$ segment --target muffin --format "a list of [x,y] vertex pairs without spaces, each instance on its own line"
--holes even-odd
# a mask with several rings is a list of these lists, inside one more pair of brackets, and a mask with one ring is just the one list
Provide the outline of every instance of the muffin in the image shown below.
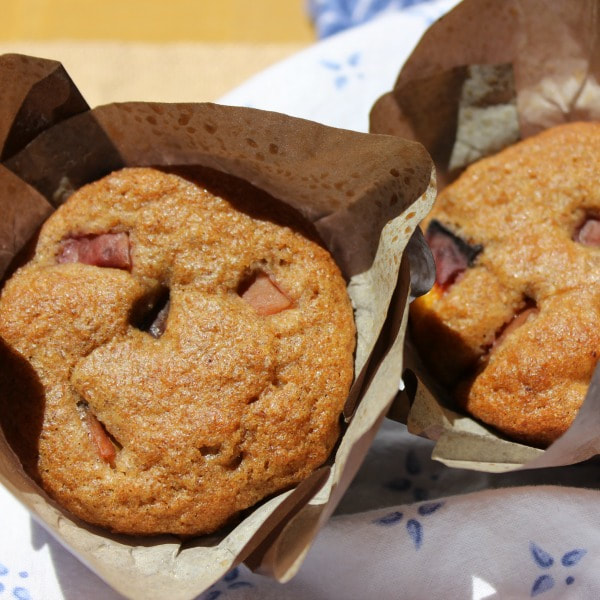
[[430,292],[413,303],[411,311],[412,335],[425,363],[459,406],[506,436],[531,445],[546,447],[568,429],[583,401],[600,352],[600,192],[596,184],[600,177],[600,123],[573,123],[549,129],[470,166],[460,177],[441,192],[424,226],[436,263],[436,283]]
[[200,168],[167,172],[150,168],[127,168],[81,188],[49,218],[41,230],[33,258],[8,280],[0,298],[1,373],[0,416],[5,435],[29,474],[62,506],[87,522],[121,533],[145,535],[169,533],[185,536],[215,532],[247,508],[274,492],[294,486],[327,459],[339,435],[341,411],[352,381],[355,332],[353,313],[342,274],[312,229],[295,211],[242,181]]

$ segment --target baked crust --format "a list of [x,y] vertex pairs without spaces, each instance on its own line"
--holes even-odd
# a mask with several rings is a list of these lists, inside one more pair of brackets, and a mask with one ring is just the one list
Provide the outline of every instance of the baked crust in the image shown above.
[[441,192],[424,226],[436,219],[468,244],[483,246],[472,265],[444,290],[437,289],[413,304],[412,331],[420,352],[436,376],[451,389],[454,399],[475,416],[510,437],[533,445],[546,446],[564,433],[571,424],[583,400],[600,352],[600,248],[595,243],[583,243],[578,233],[587,221],[600,218],[600,123],[573,123],[546,130],[468,168],[456,181]]
[[[340,271],[308,226],[292,210],[243,182],[200,169],[167,173],[146,167],[121,170],[78,190],[42,227],[34,258],[7,282],[0,298],[0,333],[12,366],[3,370],[2,421],[7,437],[28,471],[63,506],[84,520],[126,534],[204,534],[217,530],[240,512],[272,493],[298,483],[327,459],[339,435],[340,414],[352,380],[355,331],[352,309]],[[75,262],[60,263],[64,241],[108,233],[127,233],[131,256],[131,268],[109,268]],[[241,293],[256,272],[267,275],[290,305],[272,314],[259,314]],[[170,297],[165,331],[153,336],[140,325],[147,308],[167,289]],[[114,446],[113,462],[99,453],[85,416],[91,412]],[[20,394],[25,378],[30,395]]]

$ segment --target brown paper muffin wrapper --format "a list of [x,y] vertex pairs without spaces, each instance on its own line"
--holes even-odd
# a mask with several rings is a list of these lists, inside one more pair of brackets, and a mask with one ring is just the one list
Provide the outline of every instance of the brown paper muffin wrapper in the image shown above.
[[0,274],[34,235],[43,221],[75,188],[124,166],[200,165],[242,178],[295,208],[312,221],[347,278],[358,331],[354,381],[344,411],[346,426],[331,460],[294,489],[275,495],[246,512],[237,524],[214,535],[182,541],[175,537],[139,538],[114,535],[82,523],[53,503],[26,475],[4,439],[0,435],[0,480],[54,536],[118,591],[129,598],[193,599],[241,561],[283,581],[294,575],[320,527],[325,523],[352,479],[396,393],[401,379],[406,311],[410,286],[409,255],[424,244],[416,226],[432,206],[435,191],[432,161],[421,145],[394,137],[359,134],[269,112],[207,104],[162,104],[140,103],[111,104],[90,110],[62,67],[56,62],[15,55],[0,56],[0,86],[11,92],[0,101],[0,202],[3,218],[0,227]]
[[[468,164],[549,127],[571,121],[600,120],[600,4],[593,0],[558,2],[547,0],[466,0],[429,28],[401,70],[393,89],[378,100],[371,111],[369,128],[376,133],[386,133],[422,142],[434,158],[440,187],[457,176]],[[600,370],[596,369],[584,403],[570,429],[545,451],[506,440],[469,417],[445,406],[438,391],[419,361],[409,339],[406,360],[411,366],[406,378],[408,388],[392,411],[414,433],[437,441],[432,457],[450,466],[493,472],[574,464],[600,453]]]

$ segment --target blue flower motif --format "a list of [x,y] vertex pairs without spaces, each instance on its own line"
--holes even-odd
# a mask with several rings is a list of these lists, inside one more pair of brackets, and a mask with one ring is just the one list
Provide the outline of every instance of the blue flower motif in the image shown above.
[[218,582],[211,587],[201,598],[203,600],[215,600],[220,597],[228,590],[233,590],[245,588],[255,587],[251,582],[240,579],[241,571],[238,566],[230,571]]
[[[12,588],[12,597],[18,600],[32,600],[31,596],[28,590],[25,587],[17,586]],[[0,562],[0,576],[6,576],[10,574],[10,569]],[[28,577],[29,573],[26,571],[21,571],[17,573],[18,577],[24,579]],[[4,582],[0,582],[0,594],[4,592],[7,588]]]
[[389,489],[394,491],[403,492],[408,491],[412,485],[412,481],[408,478],[403,477],[399,477],[389,481],[384,485]]
[[[542,569],[550,569],[555,563],[554,558],[534,542],[530,542],[530,553],[535,563]],[[542,574],[534,582],[531,591],[531,597],[534,597],[547,591],[553,588],[556,583],[554,577],[549,574]],[[579,548],[567,552],[561,557],[560,564],[564,567],[570,568],[576,565],[586,555],[587,551]],[[565,579],[566,585],[572,585],[576,579],[572,575],[568,575]]]
[[533,585],[531,593],[532,597],[536,596],[551,589],[555,584],[554,580],[551,575],[544,574],[536,579]]
[[401,521],[403,517],[403,513],[399,512],[400,511],[396,511],[375,520],[374,522],[380,525],[392,525],[397,523]]
[[433,502],[431,503],[423,504],[418,507],[418,513],[422,516],[430,515],[435,512],[443,506],[443,502]]
[[533,558],[536,563],[542,568],[548,568],[554,564],[554,559],[547,553],[533,542],[530,542],[530,550]]
[[385,11],[404,9],[424,2],[424,0],[308,0],[308,10],[314,21],[319,37],[323,38],[351,27],[364,23]]
[[239,577],[239,568],[234,568],[226,574],[222,579],[226,582],[231,582],[233,581]]
[[586,550],[580,549],[576,549],[569,552],[565,553],[561,559],[561,564],[566,567],[575,566],[581,559],[587,553]]
[[327,69],[335,73],[335,76],[333,80],[336,89],[343,89],[350,80],[352,76],[354,76],[360,79],[364,78],[364,74],[357,70],[359,67],[361,56],[361,52],[354,52],[347,57],[344,61],[340,62],[324,59],[320,60],[320,64]]
[[[416,550],[420,549],[423,543],[423,526],[419,519],[414,517],[407,520],[406,525],[407,532]],[[389,526],[396,525],[402,521],[404,516],[402,512],[394,511],[373,521],[376,525]],[[443,506],[445,502],[433,502],[418,506],[416,512],[420,517],[431,515]]]
[[429,499],[429,494],[423,485],[430,481],[436,481],[439,477],[439,473],[425,473],[422,467],[417,453],[412,449],[407,452],[404,463],[404,466],[407,476],[397,477],[387,481],[382,485],[390,490],[400,492],[406,492],[410,490],[413,498],[417,503]]
[[247,587],[253,587],[253,586],[250,582],[244,581],[236,581],[238,582],[231,583],[228,587],[228,589],[237,589]]
[[407,472],[412,475],[418,475],[421,473],[422,469],[420,462],[416,453],[414,450],[409,450],[406,455],[405,464]]
[[416,549],[420,549],[423,541],[423,528],[420,522],[415,519],[410,519],[407,523],[406,527],[409,534],[413,542]]

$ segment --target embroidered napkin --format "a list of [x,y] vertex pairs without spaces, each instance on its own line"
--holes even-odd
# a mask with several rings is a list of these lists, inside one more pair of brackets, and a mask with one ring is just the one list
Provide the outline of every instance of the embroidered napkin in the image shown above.
[[[497,475],[451,469],[430,460],[432,442],[408,435],[402,425],[386,420],[365,462],[332,519],[317,538],[297,576],[285,585],[249,571],[244,565],[236,568],[198,598],[202,600],[306,600],[423,599],[434,600],[461,599],[590,599],[600,597],[600,463],[594,461],[567,468]],[[4,490],[0,489],[2,540],[0,544],[0,600],[116,600],[121,598],[57,543]]]
[[600,464],[590,463],[569,469],[496,477],[473,472],[452,470],[430,461],[431,446],[424,439],[416,442],[398,431],[399,425],[385,423],[369,457],[335,516],[321,533],[296,578],[283,586],[241,567],[234,570],[202,596],[202,600],[335,600],[394,599],[463,600],[540,598],[544,600],[573,599],[583,600],[600,597],[600,491],[583,488],[600,484]]
[[308,0],[307,7],[319,38],[324,38],[336,33],[366,22],[377,16],[412,7],[416,5],[427,4],[429,0]]

